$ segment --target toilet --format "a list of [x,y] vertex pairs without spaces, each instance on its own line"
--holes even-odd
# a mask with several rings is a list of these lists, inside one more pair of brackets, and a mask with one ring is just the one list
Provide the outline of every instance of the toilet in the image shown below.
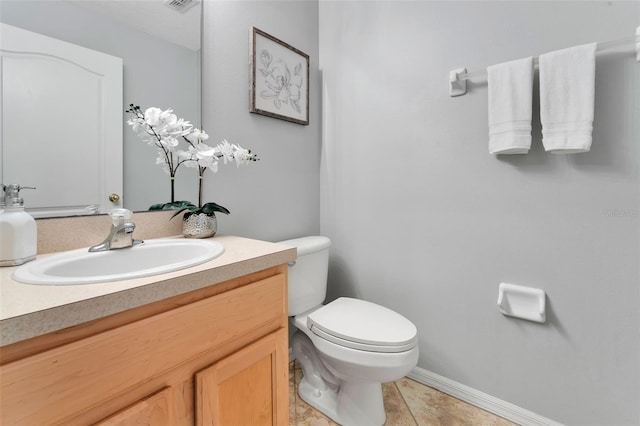
[[385,307],[358,299],[342,297],[322,306],[326,294],[330,239],[322,236],[310,236],[279,242],[285,245],[297,247],[298,259],[289,263],[288,278],[288,313],[297,329],[291,341],[294,356],[300,363],[304,376],[298,386],[298,393],[303,400],[343,426],[361,425],[371,426],[384,424],[386,417],[383,404],[382,383],[396,380],[406,375],[416,366],[419,353],[417,342],[417,330],[413,323],[399,314]]

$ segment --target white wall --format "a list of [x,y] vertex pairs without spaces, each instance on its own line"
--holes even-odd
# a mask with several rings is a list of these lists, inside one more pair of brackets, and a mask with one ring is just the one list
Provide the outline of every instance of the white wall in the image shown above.
[[[577,425],[640,425],[640,278],[639,169],[640,115],[640,66],[631,55],[597,59],[595,138],[590,153],[566,156],[546,154],[541,146],[539,124],[535,126],[532,152],[523,156],[491,156],[487,148],[487,83],[472,84],[466,97],[450,98],[447,91],[448,71],[458,67],[480,70],[489,65],[587,42],[632,36],[639,21],[640,9],[638,1],[546,2],[320,1],[320,65],[323,82],[323,151],[321,175],[321,232],[333,239],[329,286],[332,296],[352,295],[384,304],[404,314],[418,326],[421,354],[418,366],[560,422]],[[542,288],[548,293],[548,322],[543,325],[501,316],[496,307],[497,289],[501,281]]]
[[[319,230],[319,198],[320,138],[320,96],[318,70],[318,6],[316,1],[228,1],[206,0],[204,4],[203,81],[203,126],[212,138],[209,142],[216,142],[223,138],[249,149],[258,154],[260,161],[238,168],[231,166],[222,167],[216,175],[208,174],[205,183],[205,201],[214,201],[230,209],[231,216],[218,215],[218,232],[275,241],[298,236],[316,234]],[[305,126],[255,114],[249,113],[249,69],[249,30],[252,25],[292,45],[310,56],[310,124]]]

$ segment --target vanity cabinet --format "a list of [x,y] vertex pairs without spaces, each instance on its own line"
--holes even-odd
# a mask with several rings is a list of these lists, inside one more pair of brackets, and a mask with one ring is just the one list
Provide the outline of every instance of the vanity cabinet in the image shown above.
[[285,264],[207,287],[54,333],[19,342],[2,349],[2,362],[0,366],[0,425],[67,424],[130,425],[223,425],[227,424],[276,425],[288,424],[288,373],[286,285],[287,269]]

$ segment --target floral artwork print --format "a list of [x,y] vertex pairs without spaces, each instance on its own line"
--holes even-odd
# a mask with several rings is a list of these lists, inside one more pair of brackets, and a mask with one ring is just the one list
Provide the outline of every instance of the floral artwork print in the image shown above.
[[309,125],[309,56],[303,52],[284,42],[252,26],[250,34],[250,112],[305,125]]
[[263,49],[260,53],[260,61],[263,67],[258,69],[264,78],[267,88],[260,92],[260,96],[264,99],[272,99],[274,107],[278,110],[282,109],[282,105],[290,105],[297,113],[301,113],[300,101],[301,91],[301,87],[304,81],[302,73],[302,62],[296,64],[292,75],[288,66],[283,60],[279,59],[274,60],[268,49]]

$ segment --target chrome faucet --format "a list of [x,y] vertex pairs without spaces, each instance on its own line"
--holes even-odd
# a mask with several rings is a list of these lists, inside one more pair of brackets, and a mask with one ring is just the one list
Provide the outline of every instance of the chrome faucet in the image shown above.
[[135,228],[135,224],[129,220],[131,216],[131,211],[126,209],[118,208],[112,210],[109,214],[112,218],[112,226],[109,234],[103,242],[89,248],[89,252],[98,252],[135,246],[136,245],[141,244],[145,241],[133,239],[133,232]]

